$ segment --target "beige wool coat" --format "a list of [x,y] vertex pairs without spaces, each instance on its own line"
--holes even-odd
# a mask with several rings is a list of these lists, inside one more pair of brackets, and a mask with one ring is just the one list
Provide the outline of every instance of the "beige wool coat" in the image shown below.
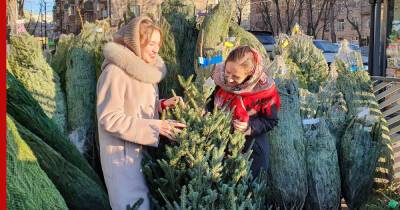
[[143,145],[157,146],[159,139],[159,129],[161,121],[158,119],[159,103],[158,89],[157,85],[164,77],[166,73],[166,68],[164,63],[159,56],[155,64],[147,64],[134,53],[123,45],[112,42],[105,44],[104,51],[105,60],[102,67],[103,70],[99,78],[97,86],[97,113],[101,164],[109,196],[110,204],[113,210],[126,210],[127,205],[133,205],[138,199],[143,198],[144,202],[139,209],[144,210],[149,209],[148,189],[142,172],[141,165]]

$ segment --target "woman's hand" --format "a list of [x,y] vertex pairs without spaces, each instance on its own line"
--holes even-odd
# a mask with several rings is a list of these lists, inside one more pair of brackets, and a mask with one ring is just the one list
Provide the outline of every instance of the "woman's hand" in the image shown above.
[[249,123],[247,122],[242,122],[238,120],[234,120],[233,123],[233,125],[234,129],[243,133],[246,135],[249,135],[250,131]]
[[171,140],[175,140],[176,136],[177,133],[178,135],[181,131],[181,129],[186,128],[186,125],[173,120],[162,120],[161,126],[159,130],[160,134],[166,137]]
[[162,104],[162,106],[166,108],[169,107],[167,108],[172,108],[176,106],[177,104],[181,104],[179,105],[184,106],[184,102],[182,98],[183,97],[177,96],[175,96],[163,101]]

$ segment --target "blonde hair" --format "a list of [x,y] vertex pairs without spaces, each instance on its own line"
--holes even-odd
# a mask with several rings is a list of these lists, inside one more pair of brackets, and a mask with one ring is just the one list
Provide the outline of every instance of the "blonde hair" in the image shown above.
[[144,19],[140,24],[139,29],[139,33],[140,45],[142,46],[146,46],[151,38],[152,35],[154,31],[158,31],[160,34],[161,39],[160,42],[160,47],[162,44],[162,32],[160,28],[151,21],[147,19]]

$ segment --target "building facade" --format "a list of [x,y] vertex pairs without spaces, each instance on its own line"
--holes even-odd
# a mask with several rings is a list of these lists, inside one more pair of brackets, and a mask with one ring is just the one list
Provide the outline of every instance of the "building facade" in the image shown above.
[[[161,11],[161,7],[160,6],[163,0],[83,0],[57,0],[53,9],[53,18],[55,21],[55,29],[57,34],[66,33],[79,33],[83,22],[93,22],[96,20],[106,19],[110,16],[110,22],[113,27],[116,27],[123,22],[127,14],[137,16],[143,14],[149,14],[155,16],[159,15]],[[206,15],[209,10],[218,4],[219,0],[194,0],[197,15]],[[250,0],[237,0],[237,2],[242,3],[242,19],[241,24],[245,29],[250,29]]]
[[[293,1],[289,6],[289,12],[287,9],[288,6],[285,1],[280,1],[279,8],[279,12],[275,5],[270,0],[269,2],[257,0],[251,0],[250,25],[251,30],[262,31],[270,31],[276,35],[280,33],[289,33],[294,24],[298,23],[304,31],[309,34],[313,34],[310,26],[310,22],[314,25],[315,35],[316,39],[332,40],[332,28],[337,41],[345,39],[358,44],[361,42],[366,45],[369,39],[370,17],[371,15],[369,2],[361,0],[338,0],[333,7],[324,6],[324,1],[313,1],[314,5],[306,5],[310,1],[305,0],[302,5],[294,5],[297,1]],[[330,17],[333,17],[334,21],[334,27],[330,27]],[[361,36],[358,35],[357,31],[350,21],[359,29]],[[347,10],[349,13],[350,22],[347,17]],[[328,8],[330,9],[321,10],[320,8]],[[278,21],[278,17],[281,17],[281,21]]]

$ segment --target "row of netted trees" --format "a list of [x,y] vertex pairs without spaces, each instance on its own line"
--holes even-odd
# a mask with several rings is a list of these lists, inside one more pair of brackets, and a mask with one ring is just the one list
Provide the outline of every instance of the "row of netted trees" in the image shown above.
[[[391,184],[393,160],[387,128],[372,91],[372,84],[367,72],[363,70],[359,55],[344,44],[334,63],[329,68],[321,51],[314,46],[311,38],[303,34],[297,26],[291,35],[280,35],[274,51],[275,57],[271,62],[262,44],[257,38],[236,24],[234,18],[233,1],[223,0],[204,18],[196,20],[193,0],[165,0],[161,6],[162,12],[159,23],[163,32],[163,45],[159,53],[168,67],[168,75],[159,85],[161,99],[176,94],[184,96],[185,106],[179,106],[164,113],[163,118],[174,119],[185,123],[188,127],[179,134],[176,142],[163,142],[155,151],[149,150],[143,163],[143,169],[150,191],[153,206],[158,209],[338,209],[343,196],[351,209],[370,208],[376,194],[370,193],[381,191]],[[80,34],[63,36],[58,43],[57,49],[49,64],[43,56],[39,43],[31,36],[24,34],[10,38],[11,47],[7,65],[7,145],[8,203],[11,209],[108,209],[109,205],[99,165],[95,115],[96,83],[102,61],[102,46],[112,39],[113,31],[105,21],[85,24]],[[245,140],[243,134],[231,132],[231,115],[229,111],[217,109],[205,113],[205,107],[214,88],[209,79],[215,66],[214,60],[223,61],[234,47],[247,44],[261,52],[267,74],[275,79],[282,101],[278,126],[268,134],[270,148],[268,172],[252,178],[250,152],[243,151]],[[139,201],[131,210],[141,206]]]

